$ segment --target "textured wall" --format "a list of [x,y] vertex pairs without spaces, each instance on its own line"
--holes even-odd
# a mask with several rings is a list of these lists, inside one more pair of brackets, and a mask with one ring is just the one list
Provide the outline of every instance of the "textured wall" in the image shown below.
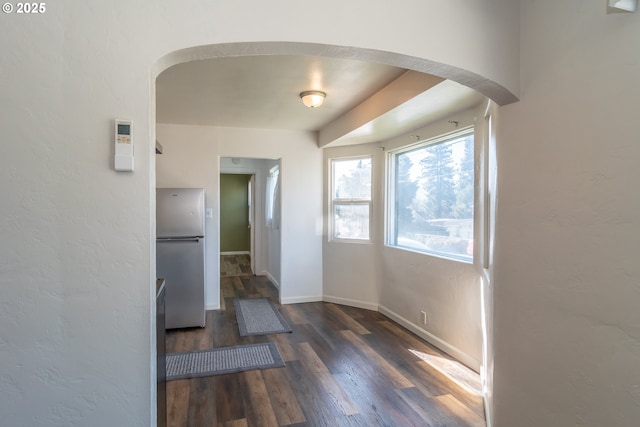
[[[2,110],[0,127],[3,131],[0,188],[4,197],[0,207],[0,289],[0,345],[2,420],[9,425],[153,425],[155,382],[152,329],[155,267],[153,190],[155,185],[154,74],[181,59],[221,54],[266,53],[316,53],[382,61],[452,76],[505,102],[511,102],[519,90],[517,5],[508,0],[477,0],[471,3],[409,0],[372,8],[367,0],[312,3],[289,0],[238,2],[189,2],[138,0],[123,2],[60,1],[47,3],[46,14],[36,15],[1,14],[0,22]],[[136,161],[134,173],[116,173],[113,169],[113,119],[132,119]],[[282,240],[318,226],[319,218],[307,218],[282,231]],[[306,164],[283,164],[283,176],[305,174]],[[313,268],[321,254],[315,252],[300,258],[300,269]],[[195,49],[175,55],[168,54],[187,47],[227,44],[225,49]],[[295,270],[282,269],[282,284],[299,278]],[[299,292],[307,295],[317,291],[314,283],[302,281]],[[305,19],[309,16],[332,25],[310,27]],[[294,195],[305,190],[299,183],[289,182]],[[351,46],[345,49],[322,45]]]
[[637,255],[640,238],[640,192],[636,189],[640,178],[637,118],[640,107],[640,48],[640,13],[606,15],[605,1],[523,1],[522,70],[522,101],[501,109],[498,131],[498,205],[495,282],[495,425],[528,427],[601,426],[634,427],[640,419],[640,266]]

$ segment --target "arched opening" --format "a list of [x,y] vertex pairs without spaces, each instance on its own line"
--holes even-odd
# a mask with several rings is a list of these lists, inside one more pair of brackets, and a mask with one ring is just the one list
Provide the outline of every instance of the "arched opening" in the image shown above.
[[154,80],[160,73],[174,65],[186,62],[207,59],[240,56],[263,55],[308,55],[359,60],[360,61],[381,63],[437,76],[460,83],[485,95],[499,105],[505,105],[517,101],[518,97],[503,86],[473,72],[436,62],[423,58],[413,57],[396,53],[370,49],[300,42],[239,42],[190,47],[172,52],[159,59],[152,67],[152,76]]
[[[181,50],[168,54],[156,63],[153,76],[157,76],[163,71],[175,65],[195,61],[228,57],[251,56],[300,55],[339,58],[369,62],[381,63],[423,73],[427,73],[456,82],[473,89],[493,100],[499,105],[505,104],[518,100],[515,96],[503,87],[482,77],[470,72],[441,64],[425,59],[418,58],[387,52],[356,48],[304,43],[288,43],[284,42],[270,43],[233,43],[194,47]],[[286,300],[288,281],[290,277],[283,271],[281,297],[284,292]],[[288,263],[287,255],[291,249],[284,240],[282,254],[282,263]],[[241,152],[218,152],[218,156],[241,157],[247,155]],[[287,159],[283,158],[283,163],[286,169]],[[288,302],[305,302],[293,299]],[[283,231],[283,235],[288,233],[287,229]],[[491,319],[482,319],[490,323]],[[210,136],[215,139],[220,136]]]

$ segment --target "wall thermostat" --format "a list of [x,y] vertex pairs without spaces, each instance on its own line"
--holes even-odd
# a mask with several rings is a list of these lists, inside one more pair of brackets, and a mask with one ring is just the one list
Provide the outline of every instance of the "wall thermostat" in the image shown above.
[[114,167],[116,171],[128,171],[130,172],[134,170],[134,153],[132,135],[132,125],[131,121],[123,120],[115,120],[115,154]]

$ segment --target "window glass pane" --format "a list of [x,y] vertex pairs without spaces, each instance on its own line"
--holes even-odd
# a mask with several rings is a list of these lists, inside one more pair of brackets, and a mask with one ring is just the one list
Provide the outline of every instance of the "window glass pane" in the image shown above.
[[395,165],[395,239],[392,243],[398,246],[449,256],[459,259],[471,260],[473,253],[474,166],[473,137],[471,133],[441,143],[419,147],[410,151],[398,153],[394,157]]
[[276,204],[276,194],[279,175],[279,168],[280,167],[276,166],[271,169],[266,181],[265,208],[265,212],[266,224],[269,228],[274,226],[273,220],[276,209],[275,202]]
[[370,199],[371,195],[371,158],[336,160],[333,162],[334,182],[334,199]]
[[369,240],[369,203],[364,204],[334,204],[334,238],[343,239],[358,239]]

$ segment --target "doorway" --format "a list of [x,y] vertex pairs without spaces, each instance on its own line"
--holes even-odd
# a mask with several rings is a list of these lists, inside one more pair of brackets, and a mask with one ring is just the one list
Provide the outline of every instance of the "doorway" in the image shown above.
[[231,173],[220,173],[220,182],[220,276],[253,275],[253,227],[254,219],[253,204],[253,187],[255,180],[254,174]]
[[[273,195],[280,191],[272,178],[274,168],[279,170],[280,159],[220,157],[220,189],[219,193],[220,220],[219,225],[220,277],[231,274],[244,275],[249,269],[251,274],[268,277],[280,290],[280,266],[281,248],[280,230],[269,215],[277,204],[276,212],[280,211],[280,198]],[[247,261],[251,267],[247,269]],[[232,265],[223,264],[228,262]]]
[[251,200],[252,194],[251,188],[253,179],[253,175],[237,173],[239,174],[220,173],[220,255],[250,255],[251,251],[251,229],[253,221],[253,204]]

